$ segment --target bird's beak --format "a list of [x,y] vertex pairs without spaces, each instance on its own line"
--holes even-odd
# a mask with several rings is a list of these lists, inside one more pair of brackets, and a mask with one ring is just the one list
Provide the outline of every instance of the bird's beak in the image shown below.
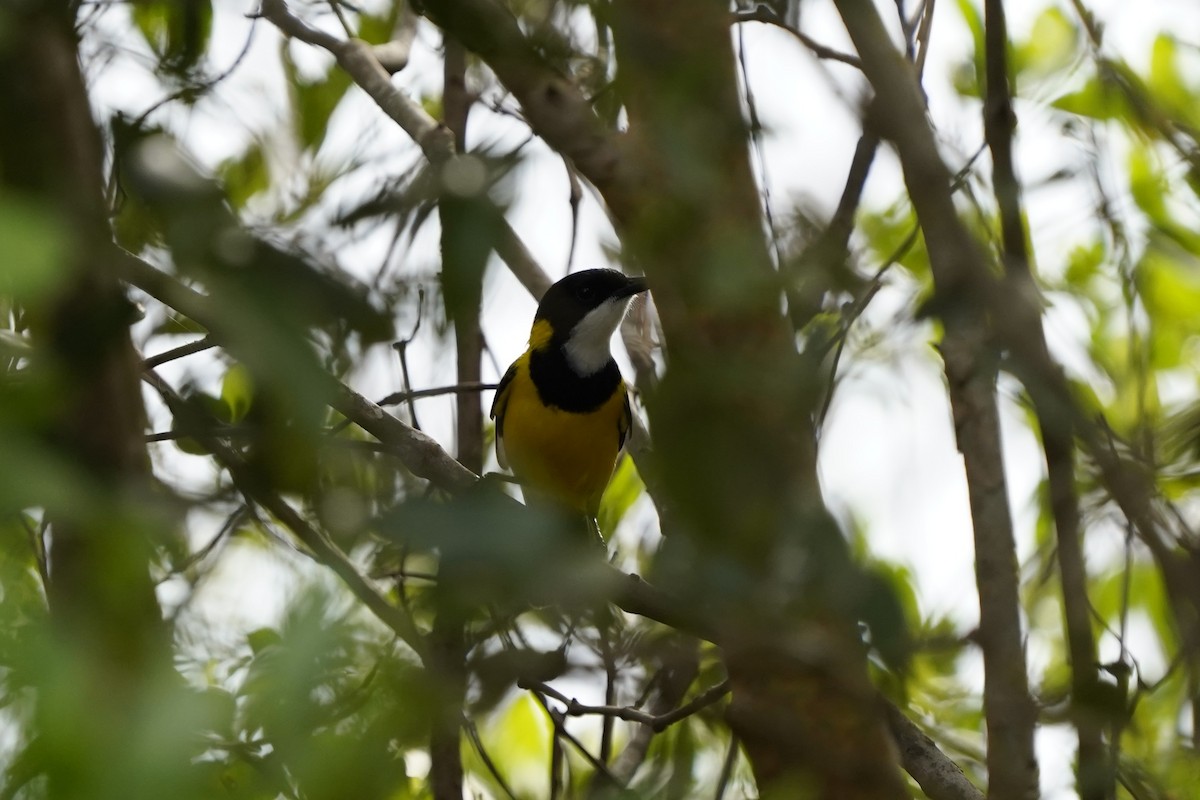
[[628,297],[643,292],[647,291],[649,287],[644,278],[638,277],[632,277],[627,279],[627,284],[615,292],[613,297],[616,298]]

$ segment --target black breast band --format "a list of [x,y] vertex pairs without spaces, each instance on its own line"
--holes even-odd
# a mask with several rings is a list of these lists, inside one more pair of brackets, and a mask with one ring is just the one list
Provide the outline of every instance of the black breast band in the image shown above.
[[596,410],[611,398],[621,381],[620,371],[615,361],[610,358],[606,365],[596,372],[587,376],[580,376],[571,368],[562,349],[553,345],[543,350],[534,350],[530,355],[529,365],[531,377],[543,404],[576,413],[584,413]]

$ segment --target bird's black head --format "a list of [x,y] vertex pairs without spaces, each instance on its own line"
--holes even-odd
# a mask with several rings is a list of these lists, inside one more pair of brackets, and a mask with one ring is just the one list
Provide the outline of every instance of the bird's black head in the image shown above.
[[610,339],[624,316],[631,296],[647,289],[645,279],[628,277],[617,271],[608,269],[593,269],[568,275],[550,287],[538,307],[530,337],[530,347],[536,352],[550,349],[562,354],[570,368],[579,376],[591,375],[607,367],[611,363]]
[[647,289],[646,281],[641,278],[631,278],[613,269],[592,269],[570,274],[553,284],[543,297],[535,316],[535,322],[543,320],[550,324],[554,338],[562,340],[568,338],[579,323],[590,313],[607,304],[620,308],[620,313],[615,314],[614,328],[624,310],[624,300]]

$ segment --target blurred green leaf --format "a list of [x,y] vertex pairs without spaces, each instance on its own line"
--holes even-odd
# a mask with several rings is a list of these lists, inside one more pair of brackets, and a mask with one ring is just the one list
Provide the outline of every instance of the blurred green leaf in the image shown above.
[[546,789],[545,766],[548,762],[552,726],[544,711],[531,694],[523,692],[516,695],[508,705],[482,728],[481,735],[486,749],[494,761],[504,765],[505,777],[517,791],[530,796],[544,796]]
[[626,454],[619,460],[612,477],[602,497],[597,522],[606,541],[610,541],[616,530],[628,511],[646,489],[631,457]]
[[1025,78],[1041,79],[1056,76],[1075,61],[1082,38],[1077,24],[1059,7],[1052,6],[1042,10],[1035,19],[1028,38],[1014,46],[1012,56],[1012,69],[1018,80],[1018,87]]
[[243,364],[235,364],[228,369],[222,382],[221,399],[227,409],[228,421],[235,423],[241,421],[251,409],[254,397],[254,381],[248,369]]
[[382,44],[392,40],[396,27],[396,22],[407,0],[402,0],[386,4],[384,14],[375,14],[364,11],[359,13],[358,18],[359,23],[357,38],[372,44]]
[[255,141],[239,156],[225,161],[218,168],[218,175],[223,186],[228,200],[235,211],[243,208],[249,199],[270,187],[270,174],[262,142]]
[[313,152],[319,150],[326,136],[331,118],[352,83],[347,73],[335,64],[331,66],[324,77],[311,80],[301,76],[289,59],[285,58],[285,69],[293,90],[292,95],[295,132],[302,147]]
[[1200,121],[1200,112],[1196,107],[1200,99],[1200,81],[1194,81],[1190,86],[1185,77],[1180,62],[1179,45],[1172,31],[1157,36],[1151,49],[1150,65],[1146,80],[1146,86],[1153,95],[1156,102],[1162,106],[1165,112],[1195,127]]
[[213,15],[211,0],[136,0],[132,4],[132,15],[133,21],[147,43],[159,58],[161,66],[167,71],[173,73],[185,73],[197,64],[204,54],[211,35]]
[[1129,114],[1129,107],[1119,90],[1096,77],[1091,77],[1081,89],[1062,95],[1052,103],[1055,108],[1076,115],[1102,121],[1124,118]]

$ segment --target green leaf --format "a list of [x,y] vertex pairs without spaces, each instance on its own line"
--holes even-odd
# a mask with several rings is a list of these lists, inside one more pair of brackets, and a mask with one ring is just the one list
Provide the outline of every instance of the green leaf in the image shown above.
[[971,0],[957,0],[958,9],[971,34],[974,46],[970,60],[962,62],[954,67],[952,78],[955,89],[963,96],[978,98],[983,96],[985,85],[985,45],[984,22],[979,10]]
[[1183,77],[1180,67],[1177,41],[1173,35],[1164,33],[1159,35],[1153,44],[1149,69],[1146,81],[1148,90],[1153,93],[1155,99],[1165,107],[1168,112],[1195,126],[1200,121],[1200,112],[1196,112],[1196,106],[1200,99],[1197,95],[1196,87],[1189,87]]
[[325,77],[310,81],[300,76],[290,58],[284,58],[285,72],[294,90],[292,94],[295,130],[301,144],[306,150],[318,151],[326,135],[331,117],[351,84],[349,76],[336,64],[332,65]]
[[1071,290],[1078,291],[1090,283],[1092,279],[1098,275],[1107,255],[1103,241],[1096,240],[1088,244],[1081,244],[1074,247],[1068,256],[1065,274],[1065,280]]
[[514,698],[507,708],[491,721],[483,732],[485,748],[496,763],[504,765],[506,777],[520,795],[540,796],[545,794],[545,766],[550,750],[550,724],[543,709],[529,693],[522,693]]
[[1063,95],[1053,102],[1052,106],[1068,113],[1103,121],[1107,121],[1122,118],[1128,114],[1129,109],[1119,90],[1096,77],[1091,77],[1080,90]]
[[379,15],[363,12],[358,15],[359,24],[357,38],[372,44],[382,44],[391,40],[396,27],[396,21],[405,2],[392,2],[387,4],[387,9],[384,14]]
[[208,334],[208,329],[193,320],[175,311],[171,310],[161,324],[155,327],[153,333],[157,335],[200,334]]
[[197,64],[207,48],[211,36],[213,12],[211,0],[139,0],[133,4],[132,17],[137,28],[147,43],[159,58],[161,68],[172,73],[185,73]]
[[599,527],[606,540],[610,539],[619,524],[635,501],[643,494],[645,487],[631,457],[625,455],[619,461],[612,477],[602,497],[598,517]]
[[1015,48],[1013,54],[1013,69],[1016,74],[1028,73],[1039,78],[1056,74],[1074,62],[1081,39],[1079,29],[1059,7],[1049,7],[1041,12],[1033,24],[1028,39]]
[[236,210],[242,208],[249,199],[270,186],[270,176],[264,153],[262,143],[255,141],[241,156],[225,161],[218,170],[229,203]]
[[221,399],[227,408],[229,421],[235,423],[243,420],[252,406],[254,395],[254,382],[248,368],[241,364],[235,364],[226,373],[223,380],[221,394]]
[[247,643],[256,655],[261,653],[269,647],[278,646],[282,641],[282,637],[279,631],[273,628],[259,628],[247,634]]
[[1166,198],[1169,187],[1155,156],[1147,147],[1133,147],[1130,153],[1128,165],[1131,194],[1138,207],[1149,217],[1151,221],[1161,227],[1168,227],[1172,223],[1166,209]]

